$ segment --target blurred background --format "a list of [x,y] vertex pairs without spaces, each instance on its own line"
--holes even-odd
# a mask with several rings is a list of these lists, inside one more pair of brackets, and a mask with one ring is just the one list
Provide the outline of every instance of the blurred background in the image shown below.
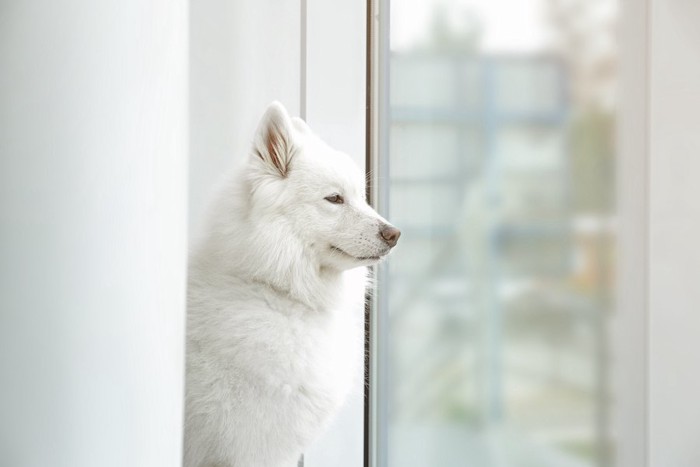
[[388,466],[395,467],[441,466],[516,467],[603,467],[611,465],[608,328],[613,290],[616,89],[618,0],[430,0],[392,1],[389,26],[388,81],[388,111],[381,130],[388,147],[378,184],[389,218],[403,230],[402,240],[380,282],[380,308],[388,313],[386,391]]

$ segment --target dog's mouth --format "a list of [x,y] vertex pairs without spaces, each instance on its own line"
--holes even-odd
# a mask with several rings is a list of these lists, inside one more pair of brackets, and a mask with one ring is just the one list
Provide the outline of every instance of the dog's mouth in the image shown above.
[[383,258],[386,254],[386,253],[376,256],[355,256],[350,254],[338,247],[331,245],[330,248],[331,250],[358,261],[377,261]]

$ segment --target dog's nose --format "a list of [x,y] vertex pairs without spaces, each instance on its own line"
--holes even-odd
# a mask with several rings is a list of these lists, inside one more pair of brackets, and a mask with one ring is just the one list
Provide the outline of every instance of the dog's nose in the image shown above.
[[382,226],[380,230],[380,235],[384,240],[390,247],[394,247],[398,241],[401,234],[400,230],[393,226],[387,224]]

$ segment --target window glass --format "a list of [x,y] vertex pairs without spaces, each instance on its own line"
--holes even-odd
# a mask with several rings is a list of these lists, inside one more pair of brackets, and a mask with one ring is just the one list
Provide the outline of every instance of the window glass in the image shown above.
[[608,361],[607,330],[612,301],[613,189],[617,1],[613,0],[404,0],[391,3],[388,63],[388,108],[381,132],[389,147],[379,182],[385,213],[403,232],[398,247],[380,274],[380,313],[387,313],[380,358],[388,364],[378,383],[384,387],[381,425],[386,441],[384,460],[389,467],[604,467],[610,465]]

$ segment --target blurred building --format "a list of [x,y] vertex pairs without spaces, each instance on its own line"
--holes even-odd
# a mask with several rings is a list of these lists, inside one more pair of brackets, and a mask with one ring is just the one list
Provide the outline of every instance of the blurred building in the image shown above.
[[392,336],[390,363],[390,421],[396,445],[425,445],[431,452],[405,459],[397,448],[392,466],[413,467],[429,459],[442,467],[461,466],[467,458],[479,466],[603,466],[607,455],[604,319],[607,302],[602,284],[608,282],[609,217],[582,212],[580,173],[572,170],[580,156],[576,144],[580,129],[572,110],[568,65],[555,55],[479,55],[450,50],[393,54],[391,58],[389,127],[390,149],[388,196],[392,221],[403,228],[402,245],[390,261],[388,301]]

